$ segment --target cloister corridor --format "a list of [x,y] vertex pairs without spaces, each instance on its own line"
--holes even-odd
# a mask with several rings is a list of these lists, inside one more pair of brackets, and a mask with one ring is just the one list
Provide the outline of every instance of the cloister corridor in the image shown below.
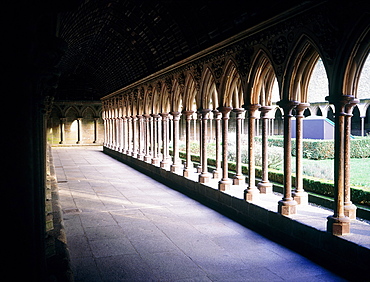
[[101,152],[101,147],[94,147],[67,147],[52,148],[52,152],[58,185],[71,262],[76,281],[298,281],[346,281],[340,277],[297,253],[268,239],[188,197],[160,183]]

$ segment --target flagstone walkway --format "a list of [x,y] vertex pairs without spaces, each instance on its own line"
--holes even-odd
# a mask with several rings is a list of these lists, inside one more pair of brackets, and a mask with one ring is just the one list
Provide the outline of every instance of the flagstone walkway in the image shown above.
[[207,207],[104,154],[101,147],[61,147],[52,149],[67,239],[75,281],[344,281],[339,277],[304,257],[286,248],[271,241]]

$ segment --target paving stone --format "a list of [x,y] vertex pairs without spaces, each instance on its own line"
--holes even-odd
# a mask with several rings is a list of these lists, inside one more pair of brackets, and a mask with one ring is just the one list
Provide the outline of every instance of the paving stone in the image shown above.
[[76,281],[278,281],[282,280],[295,281],[339,281],[340,278],[305,258],[269,240],[216,212],[115,160],[93,147],[92,149],[80,148],[52,148],[53,156],[58,165],[57,174],[63,182],[58,188],[62,209],[76,211],[63,214],[68,246],[70,250],[72,266]]

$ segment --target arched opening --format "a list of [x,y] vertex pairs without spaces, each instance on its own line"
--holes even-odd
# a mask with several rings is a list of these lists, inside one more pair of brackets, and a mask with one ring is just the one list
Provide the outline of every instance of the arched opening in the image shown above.
[[352,135],[361,136],[361,121],[360,112],[358,106],[355,106],[352,113],[353,115],[351,119],[351,133]]

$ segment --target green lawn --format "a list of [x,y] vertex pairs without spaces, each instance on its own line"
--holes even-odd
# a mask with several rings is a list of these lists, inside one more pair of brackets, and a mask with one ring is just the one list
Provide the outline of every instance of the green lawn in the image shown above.
[[[356,186],[360,186],[366,190],[370,191],[370,158],[360,158],[358,159],[351,159],[350,166],[351,185]],[[317,160],[303,159],[303,167],[304,175],[333,180],[334,176],[334,160]],[[294,168],[295,157],[293,159],[293,163],[292,167]]]

